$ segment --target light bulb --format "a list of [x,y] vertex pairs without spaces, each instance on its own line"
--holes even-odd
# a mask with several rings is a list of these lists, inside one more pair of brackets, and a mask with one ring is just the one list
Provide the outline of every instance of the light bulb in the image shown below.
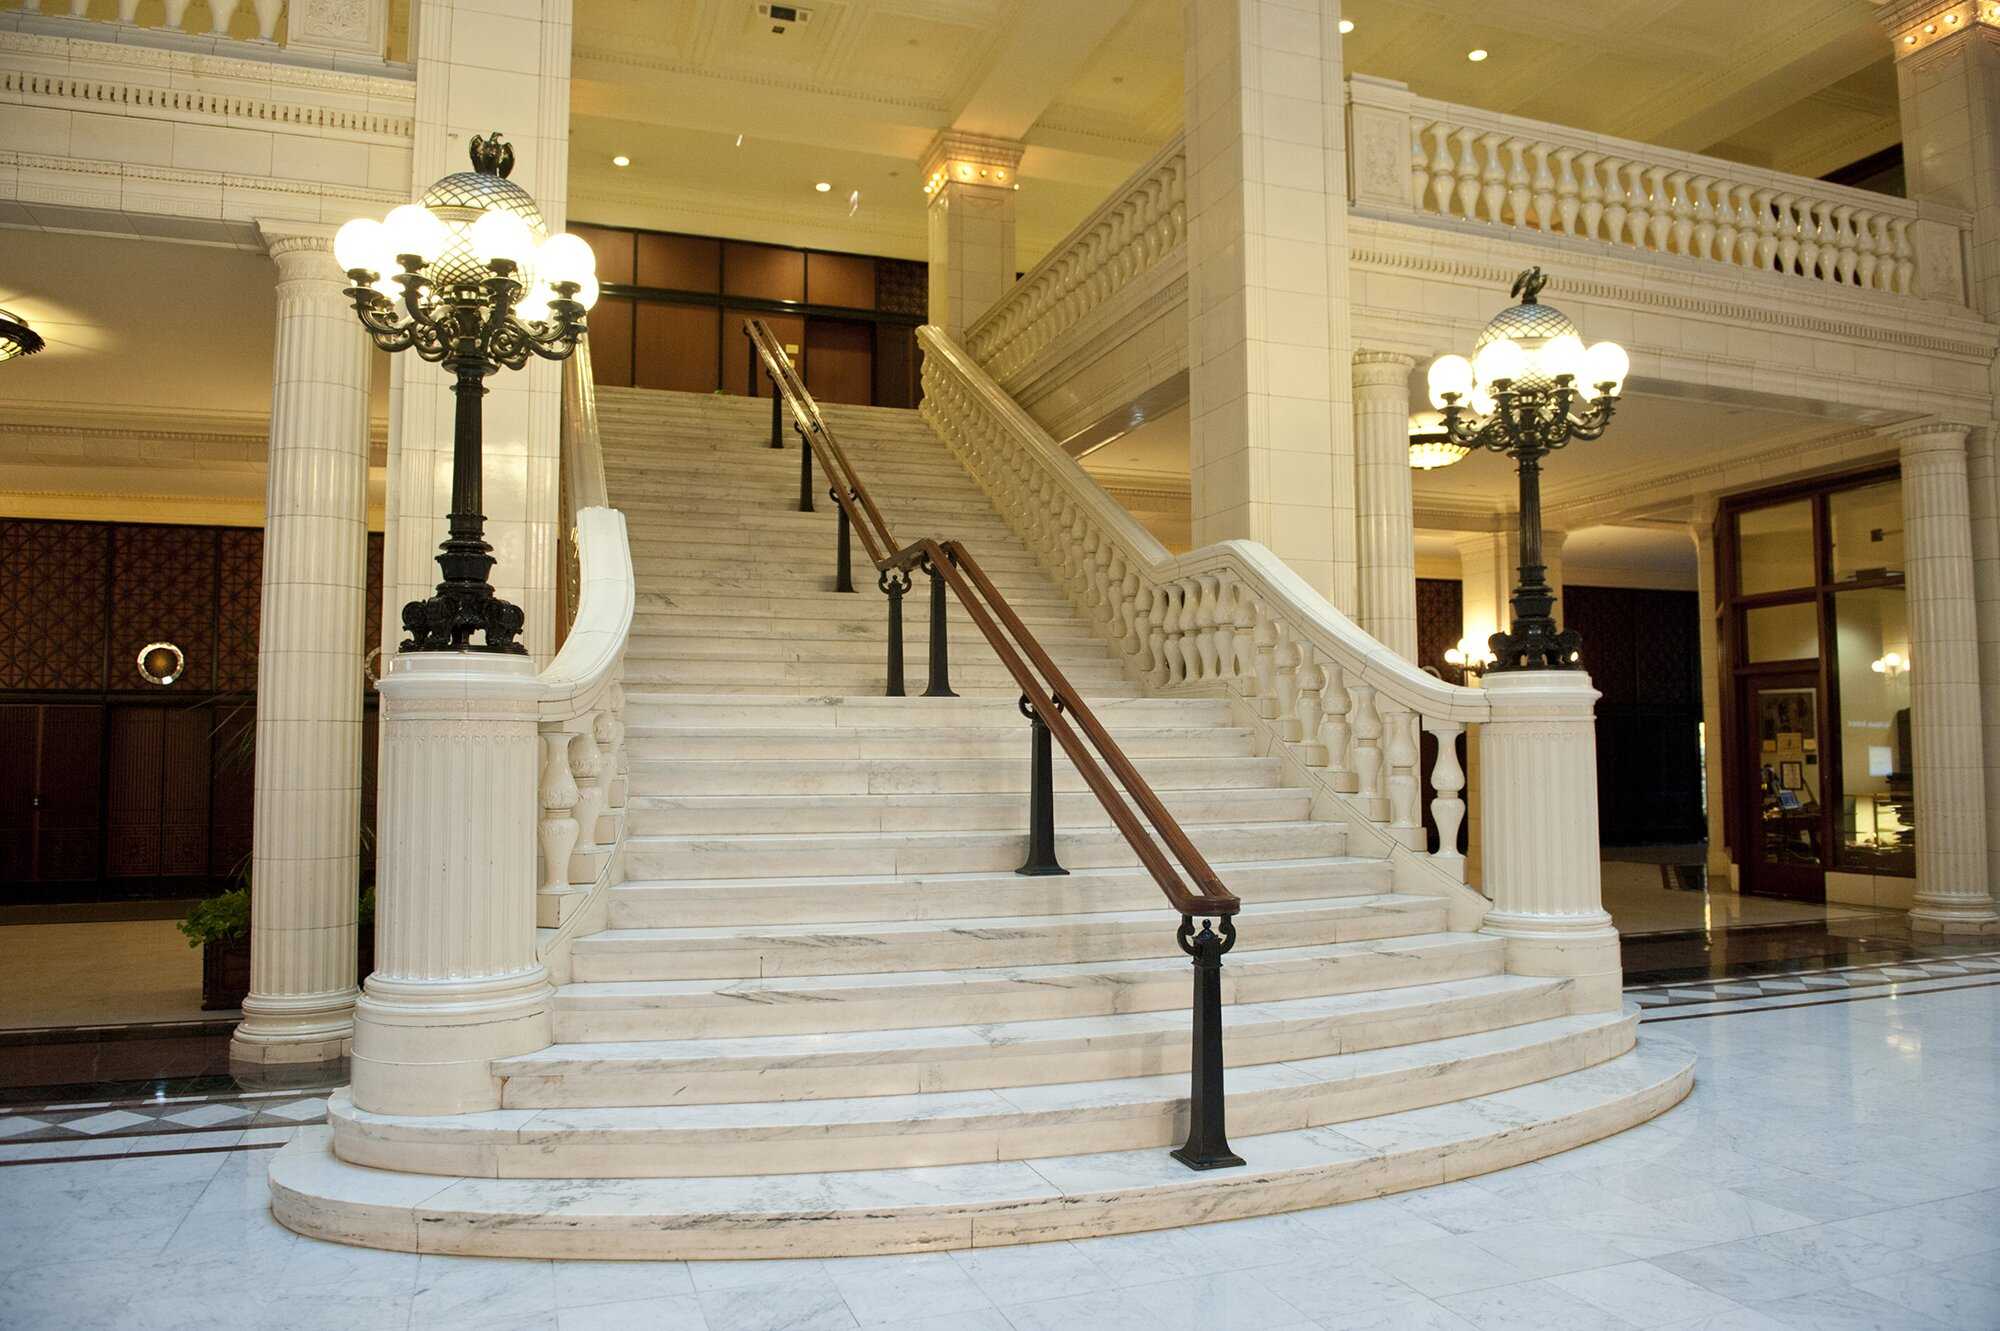
[[594,273],[586,273],[579,285],[579,289],[572,298],[587,311],[597,303],[600,293],[600,285]]
[[427,208],[420,204],[405,204],[391,211],[383,224],[392,253],[397,256],[412,255],[426,264],[435,261],[447,246],[449,237],[444,223]]
[[382,224],[370,218],[355,218],[344,224],[335,235],[334,253],[341,270],[349,273],[360,271],[380,277],[395,259],[389,248],[387,233]]
[[1579,388],[1586,366],[1586,350],[1576,334],[1566,333],[1546,341],[1532,354],[1535,369],[1552,382],[1567,375]]
[[1584,379],[1590,389],[1610,397],[1618,397],[1629,370],[1629,357],[1623,348],[1614,342],[1604,341],[1590,346],[1585,354]]
[[1473,381],[1472,365],[1463,357],[1453,354],[1437,358],[1430,366],[1427,375],[1431,404],[1441,410],[1446,406],[1446,395],[1451,394],[1463,399],[1470,391]]
[[516,304],[514,310],[515,318],[524,323],[546,323],[551,317],[550,303],[556,298],[556,294],[545,281],[538,281]]
[[536,269],[539,276],[551,285],[563,282],[581,283],[595,272],[595,253],[581,237],[568,233],[560,233],[550,237],[542,243],[536,254]]
[[535,255],[536,247],[533,235],[526,221],[513,212],[495,208],[486,210],[472,225],[469,235],[470,244],[476,256],[490,266],[502,262],[510,264],[517,269],[524,268]]
[[1507,337],[1500,337],[1488,343],[1477,352],[1473,361],[1473,371],[1477,386],[1490,392],[1498,383],[1514,381],[1519,378],[1527,367],[1527,355],[1518,343]]
[[1475,385],[1467,400],[1467,404],[1475,415],[1482,417],[1491,416],[1497,408],[1497,402],[1493,394],[1484,387]]

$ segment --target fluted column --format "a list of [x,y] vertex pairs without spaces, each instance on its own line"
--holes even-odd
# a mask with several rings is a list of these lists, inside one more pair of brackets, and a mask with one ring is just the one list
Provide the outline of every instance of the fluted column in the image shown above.
[[1354,356],[1353,372],[1357,479],[1357,517],[1360,623],[1365,630],[1406,659],[1415,661],[1417,642],[1414,535],[1408,431],[1409,377],[1416,359],[1395,352],[1359,351]]
[[1721,722],[1723,681],[1728,677],[1720,660],[1714,531],[1717,503],[1715,495],[1700,495],[1695,498],[1689,529],[1696,550],[1700,667],[1705,744],[1704,752],[1707,834],[1706,865],[1710,890],[1733,890],[1732,867],[1725,831],[1724,760]]
[[1896,431],[1901,453],[1911,664],[1912,731],[1916,828],[1917,884],[1909,921],[1913,930],[1958,934],[2000,933],[1987,878],[1986,799],[1977,616],[1965,425],[1927,420]]
[[1989,892],[2000,898],[2000,798],[2000,747],[2000,432],[1990,426],[1975,431],[1968,440],[1968,470],[1973,571],[1978,633],[1977,657],[1980,671],[1986,812],[1987,883]]
[[1601,900],[1593,707],[1598,694],[1583,671],[1519,671],[1490,673],[1482,682],[1491,702],[1491,719],[1479,729],[1485,822],[1482,887],[1493,903],[1481,931],[1506,939],[1508,972],[1574,979],[1572,1011],[1612,1011],[1621,1000],[1622,973],[1617,934]]
[[287,225],[263,227],[279,275],[261,596],[255,732],[251,986],[231,1048],[232,1059],[262,1063],[316,1062],[341,1056],[351,1035],[356,986],[360,780],[366,568],[369,355],[365,335],[347,303],[327,232]]

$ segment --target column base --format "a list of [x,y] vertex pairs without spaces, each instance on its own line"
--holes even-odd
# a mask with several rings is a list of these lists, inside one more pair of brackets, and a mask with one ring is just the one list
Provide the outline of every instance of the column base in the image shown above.
[[489,1068],[493,1059],[540,1050],[553,1042],[551,1006],[554,990],[542,965],[516,974],[469,981],[402,980],[370,975],[356,1009],[351,1069],[353,1102],[368,1112],[396,1114],[440,1114],[473,1112],[500,1107],[500,1084]]
[[252,994],[243,1003],[244,1019],[231,1036],[230,1062],[259,1066],[314,1064],[335,1061],[347,1056],[353,1040],[355,1003],[360,990],[349,988],[333,993],[271,997]]
[[1919,898],[1908,913],[1908,926],[1913,934],[1958,937],[1981,937],[2000,936],[2000,915],[1990,906],[1927,903]]
[[1622,1003],[1622,960],[1619,936],[1607,912],[1567,916],[1521,914],[1489,910],[1479,932],[1505,940],[1507,973],[1570,979],[1574,984],[1570,1011],[1577,1013],[1615,1011]]

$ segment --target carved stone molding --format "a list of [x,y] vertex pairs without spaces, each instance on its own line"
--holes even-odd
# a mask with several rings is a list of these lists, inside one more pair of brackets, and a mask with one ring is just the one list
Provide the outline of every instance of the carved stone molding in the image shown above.
[[0,98],[42,105],[67,105],[80,110],[178,120],[211,120],[239,125],[247,121],[287,130],[310,130],[406,142],[414,136],[414,118],[410,115],[327,107],[183,87],[161,87],[137,83],[31,71],[0,71]]

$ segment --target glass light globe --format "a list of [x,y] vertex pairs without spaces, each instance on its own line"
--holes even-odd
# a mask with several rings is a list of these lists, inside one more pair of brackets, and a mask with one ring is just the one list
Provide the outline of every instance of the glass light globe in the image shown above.
[[336,234],[334,244],[335,259],[343,272],[351,273],[359,271],[380,277],[390,266],[395,258],[390,249],[387,232],[381,223],[369,218],[355,218],[344,224]]
[[390,251],[397,257],[412,255],[427,264],[435,261],[450,241],[445,224],[427,208],[419,204],[405,204],[391,211],[383,223]]
[[546,281],[539,280],[516,304],[514,310],[515,317],[523,323],[546,323],[551,317],[550,303],[555,299],[555,293]]
[[597,303],[600,293],[600,284],[594,274],[585,274],[578,291],[573,298],[587,311]]
[[1446,394],[1452,394],[1463,400],[1473,386],[1473,372],[1471,364],[1464,357],[1456,355],[1444,355],[1433,361],[1427,372],[1430,400],[1433,406],[1441,410],[1446,406]]
[[1491,392],[1483,385],[1476,385],[1472,390],[1466,403],[1475,415],[1482,417],[1490,416],[1497,410],[1497,401]]
[[1490,391],[1494,385],[1519,379],[1527,368],[1528,357],[1520,344],[1508,337],[1500,337],[1488,343],[1478,351],[1472,366],[1477,386]]
[[561,233],[548,237],[537,250],[536,265],[539,275],[550,284],[572,282],[582,285],[586,278],[595,274],[595,256],[589,245],[581,237],[568,233]]
[[1629,370],[1629,356],[1617,343],[1605,341],[1591,345],[1585,355],[1585,370],[1584,379],[1590,389],[1597,390],[1602,389],[1607,396],[1618,397]]
[[1566,333],[1550,339],[1533,354],[1534,368],[1552,382],[1567,375],[1577,387],[1581,387],[1587,356],[1584,346],[1577,336]]
[[536,247],[534,236],[526,221],[513,212],[499,209],[489,209],[480,215],[470,229],[469,238],[473,251],[482,262],[490,266],[498,262],[510,263],[515,269],[525,269],[535,255]]

